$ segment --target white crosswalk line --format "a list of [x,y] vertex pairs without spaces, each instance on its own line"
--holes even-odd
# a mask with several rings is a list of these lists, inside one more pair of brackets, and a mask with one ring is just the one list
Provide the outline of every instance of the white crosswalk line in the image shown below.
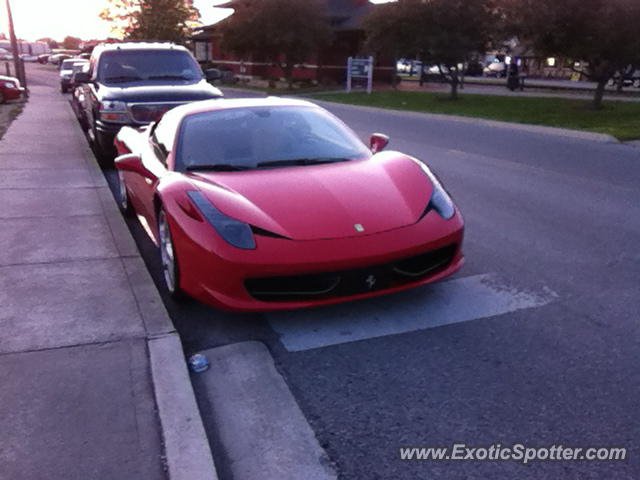
[[274,330],[280,334],[281,342],[288,351],[299,351],[425,329],[499,315],[519,310],[542,306],[557,298],[556,294],[546,288],[536,292],[518,290],[508,285],[495,274],[482,274],[439,283],[391,296],[381,297],[367,301],[349,303],[325,308],[287,312],[270,313],[266,316]]

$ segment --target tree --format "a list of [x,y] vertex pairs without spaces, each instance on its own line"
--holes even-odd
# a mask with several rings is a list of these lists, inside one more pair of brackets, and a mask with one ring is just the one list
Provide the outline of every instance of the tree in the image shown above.
[[112,31],[130,40],[167,41],[179,43],[184,43],[192,27],[197,21],[199,17],[199,11],[193,7],[193,0],[109,0],[109,7],[101,12],[100,17],[112,24]]
[[495,10],[491,0],[398,0],[398,2],[378,6],[365,21],[365,28],[368,46],[398,56],[413,56],[431,64],[438,65],[441,77],[451,86],[451,99],[456,99],[463,72],[460,66],[465,64],[479,52],[484,52],[491,40],[491,28]]
[[79,38],[71,36],[66,36],[64,39],[62,44],[64,49],[75,50],[79,49],[80,45],[83,41]]
[[[406,52],[413,48],[414,38],[415,33],[413,28],[409,28],[406,22],[409,12],[405,11],[406,3],[396,4],[386,4],[378,5],[364,21],[364,28],[367,33],[365,48],[377,56],[386,54],[395,59],[407,56]],[[393,86],[396,87],[397,83],[397,75],[393,75]]]
[[43,42],[47,43],[50,49],[55,49],[59,48],[59,43],[55,40],[51,38],[47,37],[46,37],[36,40],[39,42]]
[[325,4],[319,0],[240,0],[234,5],[235,13],[221,25],[223,47],[239,55],[260,58],[277,64],[281,68],[290,88],[293,82],[293,70],[296,64],[300,64],[306,61],[324,45],[330,41],[331,34]]
[[607,83],[618,71],[622,71],[637,61],[640,50],[640,38],[637,27],[640,23],[640,2],[632,0],[503,0],[503,7],[507,23],[523,42],[527,43],[537,54],[552,57],[566,57],[575,62],[573,68],[597,84],[592,106],[596,109],[602,108],[602,101]]

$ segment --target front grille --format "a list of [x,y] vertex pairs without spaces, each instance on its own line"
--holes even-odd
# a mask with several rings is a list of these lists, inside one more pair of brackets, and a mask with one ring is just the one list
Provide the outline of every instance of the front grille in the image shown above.
[[149,123],[157,121],[169,110],[183,104],[179,103],[171,103],[151,104],[141,103],[139,104],[133,104],[129,105],[130,112],[134,120],[139,123]]
[[261,301],[275,302],[317,300],[350,296],[387,289],[415,282],[445,269],[452,262],[458,246],[454,244],[418,255],[385,264],[344,271],[305,275],[252,278],[245,280],[245,287],[251,296]]

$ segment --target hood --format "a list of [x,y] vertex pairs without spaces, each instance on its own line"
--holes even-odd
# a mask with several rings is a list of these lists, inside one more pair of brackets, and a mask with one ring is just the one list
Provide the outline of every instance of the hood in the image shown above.
[[108,86],[101,84],[97,91],[101,99],[106,99],[116,101],[150,103],[179,102],[188,102],[222,97],[223,95],[219,89],[202,80],[196,83],[158,84],[157,83],[141,85],[138,83],[134,84],[128,83],[119,84],[116,86]]
[[229,216],[274,233],[296,240],[310,240],[340,238],[372,234],[414,224],[420,217],[427,205],[432,192],[432,186],[430,181],[413,159],[397,152],[382,152],[369,159],[332,164],[241,172],[213,173],[192,173],[187,175],[218,209]]

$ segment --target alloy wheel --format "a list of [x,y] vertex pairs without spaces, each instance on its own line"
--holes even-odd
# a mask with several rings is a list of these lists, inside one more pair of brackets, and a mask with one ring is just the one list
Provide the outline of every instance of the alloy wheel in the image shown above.
[[124,180],[124,176],[123,172],[119,171],[118,173],[119,187],[119,201],[122,211],[126,213],[129,212],[129,202],[127,190]]
[[168,223],[165,212],[162,209],[159,214],[158,227],[159,225],[159,237],[161,260],[165,284],[170,293],[176,293],[176,273],[175,254]]

